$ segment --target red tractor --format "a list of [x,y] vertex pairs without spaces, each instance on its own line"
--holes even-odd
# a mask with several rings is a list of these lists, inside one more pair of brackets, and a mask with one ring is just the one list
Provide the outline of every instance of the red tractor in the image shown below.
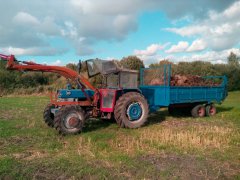
[[[109,119],[114,118],[120,127],[133,128],[138,128],[146,123],[149,111],[148,102],[141,93],[141,91],[138,87],[138,72],[136,71],[125,69],[120,66],[114,61],[108,61],[97,59],[87,60],[86,63],[88,74],[90,78],[99,74],[101,74],[103,78],[102,88],[97,89],[92,86],[90,82],[87,79],[77,72],[65,67],[44,65],[31,62],[19,61],[13,56],[0,55],[1,59],[7,61],[6,67],[8,70],[29,71],[36,71],[57,73],[72,81],[72,83],[68,84],[66,89],[58,90],[55,94],[50,96],[50,104],[44,109],[44,120],[48,126],[55,127],[58,132],[63,135],[70,134],[76,134],[81,132],[85,122],[89,117]],[[75,89],[70,87],[75,84]],[[81,67],[81,63],[79,63],[79,70]]]

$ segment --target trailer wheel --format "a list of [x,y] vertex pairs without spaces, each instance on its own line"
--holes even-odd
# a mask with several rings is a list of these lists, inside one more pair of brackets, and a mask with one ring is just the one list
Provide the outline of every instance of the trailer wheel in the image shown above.
[[205,108],[203,105],[198,105],[194,107],[191,111],[192,116],[195,117],[204,117],[206,113]]
[[85,117],[85,113],[80,106],[63,106],[56,114],[55,118],[54,119],[54,126],[59,133],[60,134],[64,135],[71,134],[77,134],[82,132],[83,124],[84,126]]
[[54,115],[51,111],[52,107],[53,108],[55,107],[51,104],[48,104],[44,110],[43,115],[43,119],[46,124],[50,127],[54,127]]
[[146,100],[140,93],[136,92],[129,92],[127,93],[122,95],[117,101],[115,106],[114,115],[116,121],[120,127],[133,128],[138,128],[142,126],[146,123],[149,111],[148,104]]
[[212,104],[208,104],[206,107],[206,115],[209,116],[214,116],[215,115],[217,111],[215,106]]

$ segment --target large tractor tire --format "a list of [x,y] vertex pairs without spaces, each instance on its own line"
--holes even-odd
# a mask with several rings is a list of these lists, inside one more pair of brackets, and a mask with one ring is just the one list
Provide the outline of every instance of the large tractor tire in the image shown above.
[[205,108],[203,105],[197,105],[194,107],[193,108],[191,111],[192,116],[196,118],[199,117],[204,117],[206,113]]
[[216,107],[212,104],[208,104],[206,107],[206,115],[209,116],[214,116],[217,112]]
[[54,127],[54,115],[51,111],[52,107],[53,108],[55,107],[51,104],[48,104],[44,110],[43,115],[43,119],[46,124],[50,127]]
[[139,93],[137,92],[129,92],[125,94],[124,94],[118,99],[116,103],[114,112],[114,116],[117,122],[120,127],[133,128],[138,128],[144,125],[147,121],[147,119],[149,111],[147,100]]
[[54,126],[59,133],[60,134],[64,135],[71,134],[77,134],[82,132],[82,129],[84,125],[85,119],[85,113],[83,109],[79,106],[62,106],[56,114],[55,118],[54,119]]

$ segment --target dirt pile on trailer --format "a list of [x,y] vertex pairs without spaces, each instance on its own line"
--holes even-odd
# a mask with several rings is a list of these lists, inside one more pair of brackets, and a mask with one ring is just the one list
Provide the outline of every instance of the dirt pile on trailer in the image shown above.
[[221,84],[219,82],[215,82],[211,79],[207,79],[199,76],[189,75],[188,76],[182,75],[184,76],[178,75],[176,75],[171,77],[171,86],[217,86]]
[[[190,75],[173,75],[175,76],[171,76],[170,83],[171,86],[219,86],[220,84],[220,82],[216,82],[212,79],[207,79],[200,76]],[[164,82],[165,82],[163,78],[155,78],[150,81],[149,85],[165,85]]]

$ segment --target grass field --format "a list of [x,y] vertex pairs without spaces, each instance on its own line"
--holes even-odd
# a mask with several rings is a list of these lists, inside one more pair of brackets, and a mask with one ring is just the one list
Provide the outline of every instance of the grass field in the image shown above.
[[168,179],[240,179],[240,92],[232,92],[221,106],[217,106],[219,113],[214,117],[198,118],[194,119],[190,117],[168,115],[167,110],[163,109],[156,114],[149,117],[149,124],[144,127],[135,130],[129,129],[121,129],[115,123],[98,120],[89,120],[82,134],[62,137],[53,129],[47,127],[42,120],[42,112],[45,106],[49,101],[47,97],[4,97],[0,98],[0,179],[95,179]]

